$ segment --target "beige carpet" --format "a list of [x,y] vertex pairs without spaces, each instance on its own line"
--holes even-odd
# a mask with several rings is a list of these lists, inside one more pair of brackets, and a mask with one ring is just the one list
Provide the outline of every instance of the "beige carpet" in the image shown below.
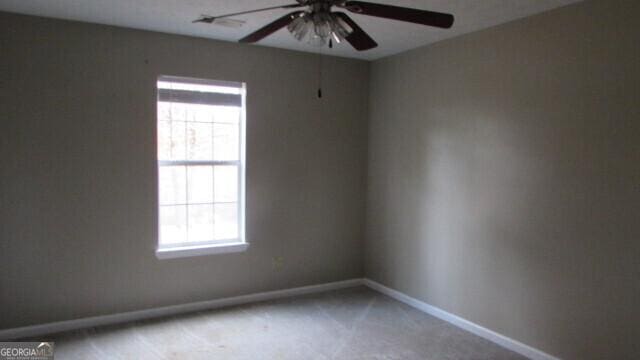
[[438,360],[461,359],[476,360],[525,359],[519,355],[383,295],[363,287],[202,312],[150,321],[143,321],[123,325],[97,328],[50,336],[56,344],[55,359],[295,359],[429,359]]

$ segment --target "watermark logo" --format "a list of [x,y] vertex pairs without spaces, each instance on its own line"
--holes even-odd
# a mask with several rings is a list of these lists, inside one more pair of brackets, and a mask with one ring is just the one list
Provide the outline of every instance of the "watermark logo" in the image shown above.
[[49,360],[54,359],[54,342],[0,342],[0,360]]

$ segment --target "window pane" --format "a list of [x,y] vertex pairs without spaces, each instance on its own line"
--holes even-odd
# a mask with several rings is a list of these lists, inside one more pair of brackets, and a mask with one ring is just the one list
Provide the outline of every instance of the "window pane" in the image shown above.
[[189,203],[211,203],[214,201],[213,194],[214,174],[213,176],[213,166],[189,166],[187,171],[188,187],[188,199]]
[[234,202],[238,201],[238,166],[216,166],[214,176],[214,186],[215,202]]
[[188,151],[187,158],[190,160],[211,160],[213,155],[212,124],[188,122],[187,125],[187,147]]
[[158,151],[157,158],[161,160],[166,160],[171,158],[171,141],[170,137],[171,131],[171,123],[167,121],[158,121],[157,128],[157,139]]
[[160,221],[160,244],[165,244],[163,245],[180,243],[185,241],[187,237],[186,216],[186,206],[179,205],[181,206],[161,206],[159,215]]
[[158,102],[157,106],[157,110],[158,120],[161,121],[170,121],[171,119],[171,103],[167,102]]
[[[242,83],[222,82],[174,77],[162,76],[158,78],[158,89],[172,89],[176,91],[163,90],[158,92],[157,110],[157,139],[159,211],[159,245],[169,246],[187,243],[237,239],[242,231],[238,223],[241,191],[239,187],[240,175],[241,133],[244,110],[240,103],[244,104],[244,87]],[[214,165],[216,161],[228,162],[228,164]],[[241,96],[231,96],[222,94],[236,94]],[[170,166],[172,160],[177,162]]]
[[187,104],[168,102],[158,102],[158,120],[175,121],[186,121],[187,117],[186,108]]
[[212,106],[215,112],[214,115],[214,121],[218,123],[239,123],[240,119],[241,109],[240,107],[230,106]]
[[158,121],[158,160],[183,160],[186,146],[185,141],[185,122]]
[[214,232],[214,208],[213,204],[209,204],[205,205],[189,205],[188,214],[189,220],[188,224],[189,228],[188,230],[189,242],[205,241],[209,241],[213,240]]
[[238,210],[237,203],[225,203],[223,204],[215,204],[215,240],[230,239],[238,239]]
[[[185,122],[178,122],[174,121],[170,123],[170,130],[168,135],[168,139],[164,140],[164,143],[168,141],[170,150],[170,157],[165,160],[181,160],[185,159],[186,147],[185,126]],[[164,160],[166,159],[158,158]]]
[[215,117],[215,111],[214,106],[209,105],[195,104],[190,104],[187,108],[187,117],[188,121],[201,122],[213,122]]
[[185,166],[160,166],[158,170],[159,172],[159,201],[160,205],[182,204],[186,203],[186,181]]
[[239,131],[238,125],[232,124],[213,124],[214,138],[214,160],[239,160]]

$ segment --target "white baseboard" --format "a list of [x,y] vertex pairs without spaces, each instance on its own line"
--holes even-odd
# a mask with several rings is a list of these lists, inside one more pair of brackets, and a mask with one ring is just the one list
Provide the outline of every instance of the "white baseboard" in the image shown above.
[[6,340],[40,336],[61,332],[106,325],[122,323],[192,312],[219,308],[281,298],[322,292],[364,285],[372,289],[427,313],[529,358],[533,360],[561,360],[553,356],[452,314],[369,279],[351,279],[342,281],[238,296],[213,300],[197,302],[114,314],[70,320],[16,328],[0,330],[0,341]]
[[527,345],[493,331],[436,307],[409,296],[403,293],[385,286],[372,280],[364,278],[364,285],[370,288],[404,303],[424,312],[454,325],[497,344],[503,347],[520,354],[532,360],[560,360],[560,359]]
[[340,289],[363,285],[363,279],[352,279],[341,281],[287,289],[264,292],[219,299],[142,310],[56,322],[16,328],[0,330],[0,340],[7,340],[39,336],[73,330],[98,326],[109,325],[178,314],[212,309],[281,298]]

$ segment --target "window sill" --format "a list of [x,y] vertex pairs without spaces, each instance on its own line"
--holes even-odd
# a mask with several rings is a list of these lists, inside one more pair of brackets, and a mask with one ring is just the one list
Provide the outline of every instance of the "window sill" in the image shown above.
[[168,248],[158,248],[156,251],[156,257],[159,259],[167,259],[187,257],[207,255],[230,253],[243,252],[249,247],[249,243],[243,242],[231,242],[229,243],[210,244],[197,246],[174,247]]

